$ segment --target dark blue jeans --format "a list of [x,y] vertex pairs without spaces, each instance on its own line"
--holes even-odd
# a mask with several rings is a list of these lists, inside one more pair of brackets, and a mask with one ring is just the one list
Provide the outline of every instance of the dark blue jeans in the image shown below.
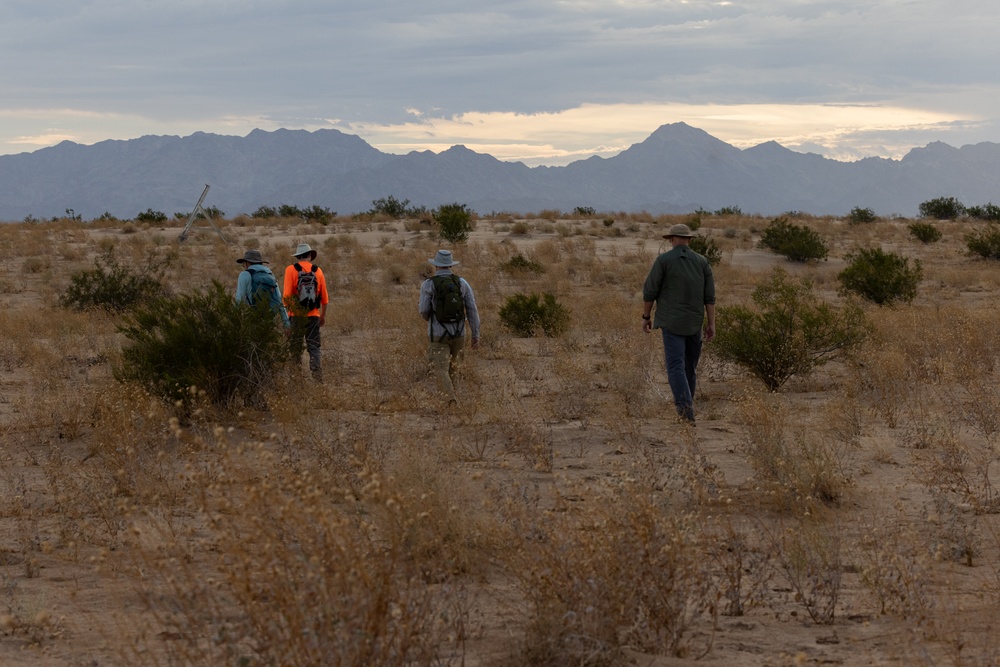
[[672,391],[677,412],[684,419],[694,421],[694,412],[693,405],[696,386],[696,370],[702,350],[702,332],[692,335],[679,335],[670,333],[665,329],[661,329],[662,332],[668,381]]

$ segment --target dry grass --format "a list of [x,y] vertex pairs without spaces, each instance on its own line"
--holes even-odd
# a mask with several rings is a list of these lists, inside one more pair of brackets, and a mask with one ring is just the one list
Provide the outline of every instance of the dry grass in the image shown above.
[[[724,250],[715,272],[720,302],[741,302],[776,264],[811,278],[822,298],[838,301],[836,275],[852,248],[877,244],[923,261],[926,277],[912,305],[867,310],[876,334],[857,356],[793,380],[774,395],[706,350],[700,374],[696,430],[673,424],[659,338],[641,334],[641,284],[669,226],[690,217],[615,213],[579,219],[556,210],[523,218],[506,213],[479,220],[470,241],[455,249],[460,271],[475,289],[483,320],[482,347],[467,356],[460,384],[461,410],[449,409],[437,396],[426,366],[425,325],[416,314],[417,291],[439,242],[420,221],[338,220],[327,226],[243,218],[223,222],[231,247],[203,227],[178,247],[181,222],[152,225],[59,222],[0,226],[5,307],[0,313],[0,526],[0,662],[12,664],[557,665],[678,664],[704,655],[717,664],[992,664],[999,641],[991,612],[1000,601],[998,439],[1000,428],[998,278],[992,265],[963,256],[960,224],[942,223],[943,241],[925,246],[910,238],[903,220],[854,226],[833,218],[797,218],[832,241],[829,262],[792,266],[755,245],[768,221],[752,216],[704,216],[702,227]],[[185,413],[111,377],[123,341],[110,317],[52,308],[71,276],[110,248],[130,262],[161,261],[173,252],[166,279],[174,293],[202,288],[215,279],[235,286],[235,256],[257,246],[278,274],[299,241],[316,247],[333,297],[322,339],[326,385],[308,383],[303,368],[284,368],[267,397],[267,410],[236,411],[199,404]],[[570,332],[557,339],[517,339],[498,328],[497,309],[511,293],[550,291],[572,311]],[[542,266],[542,272],[501,270],[517,253]]]

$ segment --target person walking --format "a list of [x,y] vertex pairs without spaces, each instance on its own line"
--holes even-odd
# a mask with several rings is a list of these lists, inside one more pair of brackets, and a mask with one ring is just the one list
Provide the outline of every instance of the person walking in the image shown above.
[[236,302],[253,306],[261,299],[267,299],[273,312],[280,317],[285,328],[289,327],[290,323],[281,292],[278,290],[277,281],[270,268],[264,265],[269,263],[263,257],[259,250],[252,249],[246,251],[243,257],[236,260],[243,268],[238,277],[235,299]]
[[303,340],[309,357],[309,368],[314,380],[321,383],[323,379],[321,360],[321,327],[325,325],[325,318],[329,300],[327,286],[322,269],[313,263],[318,253],[305,243],[298,245],[293,255],[295,262],[286,267],[283,282],[283,295],[284,301],[291,315],[290,350],[293,361],[300,361],[303,348]]
[[[709,260],[689,248],[690,239],[695,235],[686,224],[675,224],[663,237],[671,243],[672,248],[656,258],[643,285],[643,331],[648,334],[654,327],[662,330],[667,375],[679,419],[691,425],[695,424],[694,400],[697,376],[696,371],[704,342],[711,341],[715,335],[715,307],[716,299],[714,279]],[[655,320],[650,316],[655,303]]]
[[472,288],[465,279],[454,274],[451,267],[459,264],[449,250],[438,250],[434,258],[427,261],[436,267],[435,275],[421,283],[418,312],[428,324],[429,347],[428,352],[428,362],[435,375],[439,391],[448,398],[449,403],[457,403],[457,373],[463,359],[467,321],[471,335],[471,349],[478,349],[480,336],[480,320]]

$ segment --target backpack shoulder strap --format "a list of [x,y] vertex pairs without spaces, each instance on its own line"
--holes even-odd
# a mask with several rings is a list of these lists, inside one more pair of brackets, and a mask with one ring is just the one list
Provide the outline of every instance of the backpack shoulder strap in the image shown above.
[[296,262],[294,265],[295,270],[298,272],[302,272],[304,270],[303,269],[300,263]]

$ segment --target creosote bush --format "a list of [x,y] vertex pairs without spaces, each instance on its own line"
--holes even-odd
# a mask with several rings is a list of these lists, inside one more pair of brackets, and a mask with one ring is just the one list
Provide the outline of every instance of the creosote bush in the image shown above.
[[990,223],[986,228],[981,231],[968,234],[965,238],[969,254],[979,256],[985,259],[1000,259],[1000,225]]
[[534,336],[540,331],[549,337],[558,337],[569,329],[570,311],[558,302],[554,294],[546,293],[541,295],[536,293],[530,294],[517,293],[508,297],[498,313],[503,326],[517,336],[528,337]]
[[838,309],[814,296],[810,282],[792,280],[781,267],[774,269],[769,279],[757,286],[752,293],[753,307],[738,305],[718,308],[718,334],[711,348],[719,358],[741,366],[763,382],[770,391],[777,391],[791,376],[807,374],[817,366],[862,342],[868,334],[868,324],[860,308],[852,302]]
[[712,238],[708,236],[696,236],[691,238],[689,245],[690,248],[707,259],[711,265],[715,266],[722,260],[722,251]]
[[129,315],[118,329],[132,343],[123,350],[121,364],[115,374],[122,381],[136,381],[155,394],[168,399],[190,402],[200,394],[213,404],[227,406],[240,396],[247,405],[259,406],[267,389],[271,386],[275,368],[288,354],[285,338],[268,303],[263,301],[252,307],[237,303],[220,283],[216,282],[207,291],[157,299],[142,305]]
[[805,226],[796,225],[788,222],[787,218],[781,217],[771,221],[765,230],[759,243],[761,247],[767,248],[793,261],[802,262],[813,260],[825,259],[828,254],[828,248],[818,233]]
[[540,263],[525,257],[522,253],[517,253],[509,259],[500,264],[500,270],[510,274],[525,273],[529,273],[540,274],[545,272],[544,266]]
[[465,242],[468,238],[469,234],[474,228],[471,211],[467,209],[465,204],[454,203],[442,205],[434,211],[433,218],[437,226],[439,235],[444,239],[452,243]]
[[876,222],[877,217],[873,209],[870,208],[854,207],[847,216],[848,223],[853,225],[871,223]]
[[931,223],[925,222],[913,222],[908,225],[908,229],[911,235],[916,239],[926,244],[939,241],[942,237],[942,232]]
[[869,248],[850,253],[845,257],[849,265],[837,275],[843,292],[856,294],[867,300],[880,305],[890,305],[897,302],[910,302],[915,298],[918,285],[922,277],[922,266],[920,260],[914,260],[912,266],[908,258],[876,248]]
[[95,268],[71,274],[69,286],[60,298],[61,306],[78,310],[101,309],[111,312],[120,313],[163,295],[165,291],[162,283],[163,275],[172,260],[172,255],[158,260],[150,253],[143,266],[137,267],[119,264],[112,248],[94,260]]
[[965,206],[954,197],[940,197],[923,202],[919,206],[920,217],[925,218],[931,218],[941,220],[954,220],[965,213]]

